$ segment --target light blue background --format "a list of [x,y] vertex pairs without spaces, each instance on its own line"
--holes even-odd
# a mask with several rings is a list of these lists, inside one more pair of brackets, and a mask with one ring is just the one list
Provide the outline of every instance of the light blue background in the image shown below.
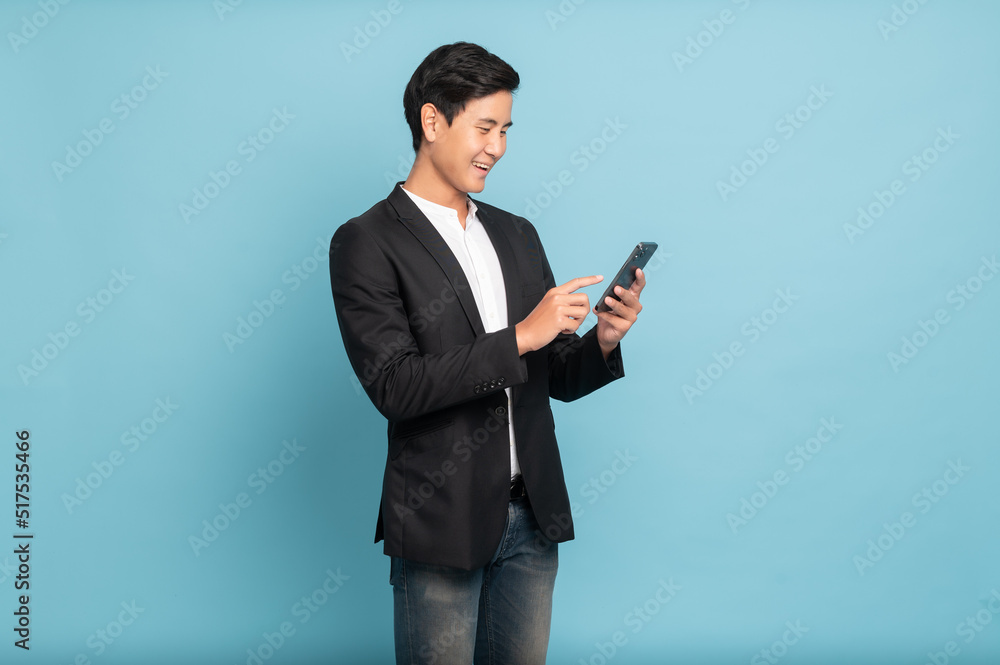
[[[551,2],[469,3],[402,0],[397,16],[382,2],[245,2],[221,16],[210,2],[76,2],[64,6],[17,49],[10,40],[40,8],[38,2],[3,2],[0,56],[0,278],[2,282],[2,392],[4,553],[13,550],[13,432],[31,431],[31,652],[13,648],[14,579],[0,567],[0,661],[69,664],[81,653],[93,663],[241,663],[287,620],[297,629],[266,663],[384,663],[392,660],[391,601],[387,559],[372,542],[385,454],[385,421],[355,386],[336,323],[326,263],[309,260],[341,224],[386,196],[413,156],[400,102],[404,86],[422,57],[441,43],[474,40],[507,60],[521,75],[506,154],[480,198],[535,222],[559,283],[594,272],[611,276],[637,241],[658,241],[639,320],[622,344],[626,377],[577,403],[554,405],[568,488],[578,513],[575,541],[562,546],[549,654],[551,663],[602,663],[599,645],[625,634],[610,663],[745,663],[783,637],[787,621],[809,628],[782,656],[781,663],[924,663],[952,639],[962,652],[950,662],[995,663],[1000,653],[1000,621],[991,621],[969,643],[956,631],[1000,590],[997,399],[1000,280],[988,281],[959,311],[947,296],[1000,251],[996,200],[1000,8],[989,2],[926,2],[894,32],[879,30],[893,16],[893,2],[563,2]],[[253,502],[197,556],[188,540],[242,491]],[[243,170],[188,224],[178,210],[231,159]],[[107,116],[115,129],[61,182],[51,167]],[[906,189],[876,223],[851,243],[843,229],[898,178]],[[780,469],[789,481],[735,534],[726,518]],[[285,299],[246,341],[230,349],[223,338],[276,288]],[[780,148],[724,201],[716,185],[772,137]],[[304,625],[292,613],[295,603],[321,586],[329,568],[350,577]],[[949,318],[908,363],[893,368],[888,358],[940,308]],[[784,457],[816,433],[823,417],[844,426],[799,472]],[[969,469],[926,514],[911,500],[959,459]],[[916,522],[873,566],[858,569],[857,560],[907,510]],[[80,504],[67,509],[64,497],[117,450],[125,461]],[[260,495],[247,480],[292,441],[305,448]],[[285,108],[295,118],[249,163],[238,147]],[[736,341],[744,351],[703,394],[688,400],[683,391]],[[115,269],[135,277],[90,323],[76,309],[107,286]],[[168,74],[125,119],[110,104],[142,81],[148,66]],[[958,137],[914,183],[903,169],[948,127]],[[152,416],[158,398],[179,406],[134,452],[120,438]],[[789,138],[775,124],[806,102],[814,86],[833,95]],[[778,288],[799,298],[754,342],[742,327],[773,305]],[[35,377],[19,373],[71,321],[81,329]],[[144,611],[99,655],[92,641],[132,600]],[[681,589],[634,633],[628,614],[654,597],[662,579]],[[579,152],[616,119],[625,127],[583,171]],[[374,20],[371,12],[392,18],[350,59],[341,48]],[[673,58],[700,35],[707,47],[685,67]],[[624,451],[640,460],[617,476],[611,464]],[[546,195],[564,169],[574,180],[554,197]],[[293,266],[316,269],[294,291]],[[727,9],[734,22],[712,24]]]

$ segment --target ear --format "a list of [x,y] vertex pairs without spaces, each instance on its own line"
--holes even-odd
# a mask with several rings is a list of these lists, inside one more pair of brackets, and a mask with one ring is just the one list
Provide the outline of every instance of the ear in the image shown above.
[[437,132],[441,125],[440,123],[444,122],[444,118],[438,111],[434,105],[430,103],[425,103],[421,108],[420,114],[421,122],[421,126],[424,138],[429,144],[435,141]]

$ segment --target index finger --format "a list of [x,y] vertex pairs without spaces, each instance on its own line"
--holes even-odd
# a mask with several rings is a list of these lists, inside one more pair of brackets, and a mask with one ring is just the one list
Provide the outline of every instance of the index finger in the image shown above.
[[554,288],[558,293],[569,294],[580,288],[598,283],[603,280],[603,275],[594,275],[590,276],[574,278],[561,285]]

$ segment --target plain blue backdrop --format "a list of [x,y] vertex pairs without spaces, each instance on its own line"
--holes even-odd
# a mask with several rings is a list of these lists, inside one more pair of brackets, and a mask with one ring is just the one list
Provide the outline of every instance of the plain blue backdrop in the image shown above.
[[[413,158],[401,97],[412,71],[433,47],[460,40],[481,43],[520,72],[507,151],[479,198],[533,220],[559,283],[587,274],[612,275],[637,241],[658,241],[639,320],[622,344],[626,377],[578,402],[553,404],[567,483],[577,516],[576,540],[561,547],[550,648],[551,663],[941,663],[995,663],[1000,654],[997,338],[1000,310],[998,205],[1000,7],[985,1],[469,2],[143,2],[16,0],[0,6],[0,266],[2,430],[0,560],[0,661],[7,663],[254,663],[353,663],[390,663],[392,636],[388,558],[372,543],[385,455],[385,422],[356,384],[340,339],[330,292],[326,247],[336,227],[386,196]],[[31,533],[30,652],[15,647],[15,533]],[[30,524],[14,524],[15,431],[30,430]]]

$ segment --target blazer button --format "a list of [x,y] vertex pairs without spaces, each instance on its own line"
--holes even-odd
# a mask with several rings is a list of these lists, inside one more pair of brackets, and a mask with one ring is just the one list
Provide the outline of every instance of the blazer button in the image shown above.
[[497,387],[498,384],[496,380],[491,380],[489,385],[490,385],[491,388],[493,388]]
[[499,416],[501,416],[505,415],[506,411],[505,407],[501,406],[497,406],[495,410],[495,414]]
[[478,394],[481,390],[480,384],[479,386],[478,384],[474,386],[474,393],[476,393]]
[[502,385],[503,384],[505,380],[504,377],[500,377],[497,379],[498,385]]

